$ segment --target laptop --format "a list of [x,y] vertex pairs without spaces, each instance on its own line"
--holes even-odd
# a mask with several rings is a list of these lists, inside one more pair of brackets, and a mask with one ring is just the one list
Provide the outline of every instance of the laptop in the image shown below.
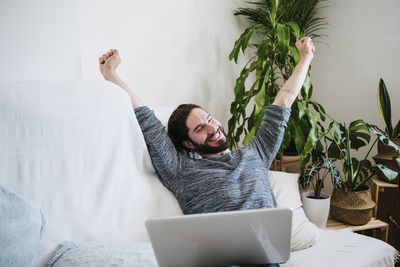
[[268,208],[262,209],[211,213],[158,218],[146,220],[146,226],[158,263],[160,267],[187,267],[226,266],[247,264],[283,263],[289,260],[292,222],[292,210],[287,208]]

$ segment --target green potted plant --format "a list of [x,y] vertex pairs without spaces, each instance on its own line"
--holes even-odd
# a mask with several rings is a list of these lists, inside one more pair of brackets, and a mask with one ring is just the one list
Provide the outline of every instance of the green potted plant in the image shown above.
[[[230,107],[231,117],[228,123],[228,135],[232,148],[236,148],[242,136],[244,145],[257,133],[263,117],[265,107],[272,103],[280,87],[289,77],[299,59],[299,55],[295,46],[295,42],[305,35],[315,38],[323,36],[319,32],[326,24],[323,18],[316,16],[317,5],[321,0],[306,0],[302,1],[290,0],[285,1],[273,0],[263,0],[258,2],[249,2],[254,8],[239,8],[234,15],[247,17],[253,24],[244,31],[235,43],[232,51],[229,56],[230,60],[237,62],[240,52],[253,54],[237,78],[234,90],[235,98]],[[322,105],[311,99],[313,89],[309,73],[305,80],[301,93],[292,106],[292,114],[285,132],[279,154],[292,143],[295,147],[295,151],[300,155],[301,165],[303,165],[316,143],[318,130],[317,113],[324,121],[327,115]],[[255,101],[250,116],[247,111],[252,99]],[[254,73],[255,79],[248,88],[246,84],[250,79]]]
[[[357,120],[350,123],[349,128],[339,123],[339,127],[334,127],[334,132],[330,139],[332,142],[328,149],[328,156],[338,162],[341,162],[342,170],[340,174],[340,182],[334,183],[334,188],[331,199],[331,215],[334,219],[355,225],[366,224],[372,217],[372,211],[375,205],[371,198],[371,194],[367,185],[367,181],[373,177],[378,169],[390,180],[394,180],[398,173],[381,164],[377,164],[374,168],[368,158],[370,153],[375,144],[379,140],[386,140],[387,138],[381,134],[372,126],[361,120]],[[377,135],[377,139],[372,144],[362,160],[352,157],[352,150],[356,150],[369,144],[371,138],[370,133],[370,129]]]
[[[400,144],[400,119],[393,128],[392,122],[392,118],[391,101],[390,96],[383,79],[380,79],[378,87],[377,102],[378,110],[381,117],[385,125],[385,131],[382,131],[386,137],[399,146]],[[394,161],[392,159],[394,155],[399,155],[392,146],[386,144],[379,140],[378,145],[378,154],[373,157],[374,161],[378,164],[382,164],[392,169],[396,168]],[[378,172],[378,178],[385,181],[390,182],[397,183],[398,178],[390,181],[380,172]]]
[[321,192],[322,188],[323,188],[325,179],[330,175],[333,183],[340,183],[340,178],[334,162],[326,157],[326,153],[318,151],[315,148],[312,152],[311,162],[307,165],[301,175],[302,185],[307,191],[311,184],[314,190],[302,193],[302,201],[304,210],[309,220],[315,224],[320,228],[325,228],[329,213],[330,201],[330,195],[326,193]]

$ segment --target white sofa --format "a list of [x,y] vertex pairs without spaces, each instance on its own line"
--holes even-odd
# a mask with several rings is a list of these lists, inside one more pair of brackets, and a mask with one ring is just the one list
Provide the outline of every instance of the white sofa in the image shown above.
[[[83,242],[92,242],[120,247],[140,242],[149,242],[144,226],[144,221],[148,218],[183,214],[174,197],[159,181],[151,162],[128,96],[124,91],[110,83],[104,82],[66,81],[64,82],[0,82],[0,185],[28,198],[42,207],[47,223],[44,238],[44,245],[39,256],[38,266],[44,266],[49,260],[63,241]],[[394,248],[379,240],[345,231],[321,231],[315,245],[309,248],[292,252],[289,261],[281,266],[394,266],[396,252]],[[288,175],[275,173],[274,192],[279,195],[278,202],[281,206],[292,206],[288,198],[292,198],[300,212],[302,210],[299,195],[285,189],[285,180]],[[165,122],[171,110],[167,108],[160,108],[155,111],[161,121]],[[143,263],[136,266],[149,266],[154,263],[149,264]]]

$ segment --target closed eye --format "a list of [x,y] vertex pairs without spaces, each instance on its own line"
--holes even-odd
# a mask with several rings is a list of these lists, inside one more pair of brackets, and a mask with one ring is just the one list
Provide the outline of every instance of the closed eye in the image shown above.
[[[198,133],[203,129],[204,125],[205,124],[200,124],[202,125],[198,125],[194,130],[197,134]],[[213,121],[213,119],[209,113],[206,119],[207,122],[209,123]]]

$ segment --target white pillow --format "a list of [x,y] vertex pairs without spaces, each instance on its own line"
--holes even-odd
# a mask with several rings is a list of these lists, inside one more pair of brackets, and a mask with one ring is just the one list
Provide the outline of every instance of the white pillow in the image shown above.
[[291,247],[291,251],[301,250],[311,246],[316,242],[320,234],[319,228],[309,221],[304,212],[302,205],[298,184],[298,174],[281,172],[273,171],[269,171],[269,181],[277,201],[278,207],[292,208],[293,212]]

